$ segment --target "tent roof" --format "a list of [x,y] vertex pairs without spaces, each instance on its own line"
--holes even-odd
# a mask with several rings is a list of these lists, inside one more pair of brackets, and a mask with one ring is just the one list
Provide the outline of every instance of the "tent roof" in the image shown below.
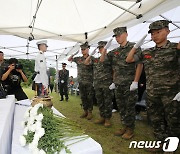
[[6,0],[1,2],[0,9],[0,17],[1,21],[0,26],[0,34],[9,34],[17,36],[24,38],[29,38],[40,39],[45,38],[65,40],[77,42],[81,42],[81,43],[86,41],[91,42],[104,38],[108,36],[112,33],[112,29],[118,26],[126,26],[130,27],[137,24],[147,20],[166,11],[171,9],[180,4],[180,0],[17,0]]
[[[120,26],[128,26],[128,40],[136,42],[146,33],[147,33],[149,24],[153,21],[166,18],[174,22],[177,26],[170,24],[171,34],[168,36],[170,40],[177,42],[179,41],[180,33],[180,0],[144,0],[136,3],[136,0],[128,0],[124,1],[120,0],[111,0],[107,1],[99,0],[46,0],[40,1],[42,0],[7,0],[1,2],[0,9],[0,48],[5,54],[5,58],[9,58],[14,57],[22,59],[34,59],[38,51],[36,44],[37,39],[48,39],[48,50],[46,53],[47,63],[49,67],[56,67],[56,55],[59,61],[59,68],[61,68],[61,62],[66,62],[68,63],[68,67],[76,68],[76,64],[67,62],[67,58],[71,54],[79,49],[79,44],[88,40],[92,47],[90,53],[97,45],[97,41],[102,40],[109,40],[112,35],[113,28]],[[150,34],[146,39],[146,41],[143,47],[149,47],[155,44],[151,42]],[[38,2],[42,2],[37,12],[35,22],[32,22],[36,11],[36,7]],[[115,39],[111,48],[113,48],[117,46]],[[28,37],[34,37],[35,40],[29,41]],[[136,17],[142,13],[142,17],[138,19]],[[87,39],[85,39],[85,32],[87,32]],[[121,10],[123,9],[127,9],[127,11]],[[112,2],[114,5],[107,2]],[[32,28],[29,27],[31,24]]]

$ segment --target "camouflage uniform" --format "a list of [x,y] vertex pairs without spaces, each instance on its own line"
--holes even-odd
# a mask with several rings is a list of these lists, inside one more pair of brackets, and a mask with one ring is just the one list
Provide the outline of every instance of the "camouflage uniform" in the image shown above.
[[[180,103],[176,101],[173,101],[173,99],[180,90],[180,66],[178,63],[178,59],[180,59],[180,50],[177,49],[177,43],[171,43],[169,40],[164,46],[160,47],[155,46],[155,47],[146,50],[141,53],[134,56],[135,61],[140,60],[144,62],[147,81],[146,90],[147,88],[147,97],[148,113],[150,117],[154,131],[155,136],[157,140],[164,140],[168,136],[175,136],[180,138],[180,119],[179,121],[180,113]],[[168,26],[168,22],[164,20],[160,21],[157,21],[151,24],[149,28],[150,28],[149,33],[153,29],[161,29]]]
[[[114,72],[114,82],[116,86],[115,94],[116,96],[117,103],[120,113],[121,119],[123,126],[128,127],[132,129],[134,129],[135,125],[135,104],[137,100],[137,90],[133,91],[130,91],[130,86],[132,82],[134,80],[136,69],[136,64],[134,63],[128,63],[125,61],[128,54],[132,47],[133,47],[134,43],[128,42],[125,46],[121,47],[121,46],[109,52],[107,55],[111,62]],[[115,35],[118,34],[120,34],[126,32],[126,27],[119,27],[115,29],[114,30]]]
[[84,110],[92,111],[93,109],[93,79],[92,81],[93,77],[93,68],[92,64],[88,65],[85,65],[84,63],[85,59],[82,55],[82,57],[77,57],[73,58],[73,60],[77,65],[78,72],[78,76],[79,88],[82,102],[82,106]]
[[[112,82],[112,69],[111,64],[107,57],[106,57],[104,62],[100,62],[100,58],[97,58],[91,57],[91,60],[93,65],[93,69],[94,73],[93,72],[94,78],[94,84],[96,96],[97,101],[99,108],[101,118],[102,117],[108,119],[106,118],[111,118],[112,114],[112,92],[109,88],[109,86]],[[99,47],[105,43],[105,44],[108,42],[101,41],[99,42],[98,43]]]

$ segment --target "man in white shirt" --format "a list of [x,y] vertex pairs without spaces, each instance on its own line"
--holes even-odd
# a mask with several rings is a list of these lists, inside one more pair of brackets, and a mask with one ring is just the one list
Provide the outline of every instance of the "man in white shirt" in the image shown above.
[[48,91],[47,93],[48,87],[48,80],[47,69],[45,56],[44,54],[47,50],[47,41],[45,40],[41,40],[43,41],[40,41],[36,43],[38,47],[39,51],[39,53],[36,58],[35,61],[35,71],[37,75],[35,76],[34,80],[36,84],[35,92],[36,90],[38,96],[43,95],[47,95]]

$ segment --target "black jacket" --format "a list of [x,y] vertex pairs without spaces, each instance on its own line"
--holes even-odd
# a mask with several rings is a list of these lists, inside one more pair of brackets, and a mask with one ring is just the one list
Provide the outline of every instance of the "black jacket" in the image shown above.
[[63,69],[59,71],[59,83],[61,83],[61,80],[65,81],[63,82],[67,84],[68,83],[69,75],[69,70],[65,70],[67,69],[63,70]]

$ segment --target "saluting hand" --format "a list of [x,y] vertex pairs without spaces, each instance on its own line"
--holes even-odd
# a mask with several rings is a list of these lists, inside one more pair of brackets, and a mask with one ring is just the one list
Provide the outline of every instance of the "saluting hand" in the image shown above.
[[180,92],[176,94],[176,95],[173,99],[173,100],[177,100],[179,103],[180,99]]
[[112,43],[113,38],[111,38],[107,43],[104,48],[107,50],[111,45]]
[[95,49],[94,50],[94,51],[90,53],[90,56],[93,56],[96,52],[97,48]]
[[72,55],[74,56],[78,54],[79,52],[79,50],[77,51]]
[[140,48],[138,47],[142,46],[145,41],[145,39],[147,35],[146,33],[134,46],[135,49]]

